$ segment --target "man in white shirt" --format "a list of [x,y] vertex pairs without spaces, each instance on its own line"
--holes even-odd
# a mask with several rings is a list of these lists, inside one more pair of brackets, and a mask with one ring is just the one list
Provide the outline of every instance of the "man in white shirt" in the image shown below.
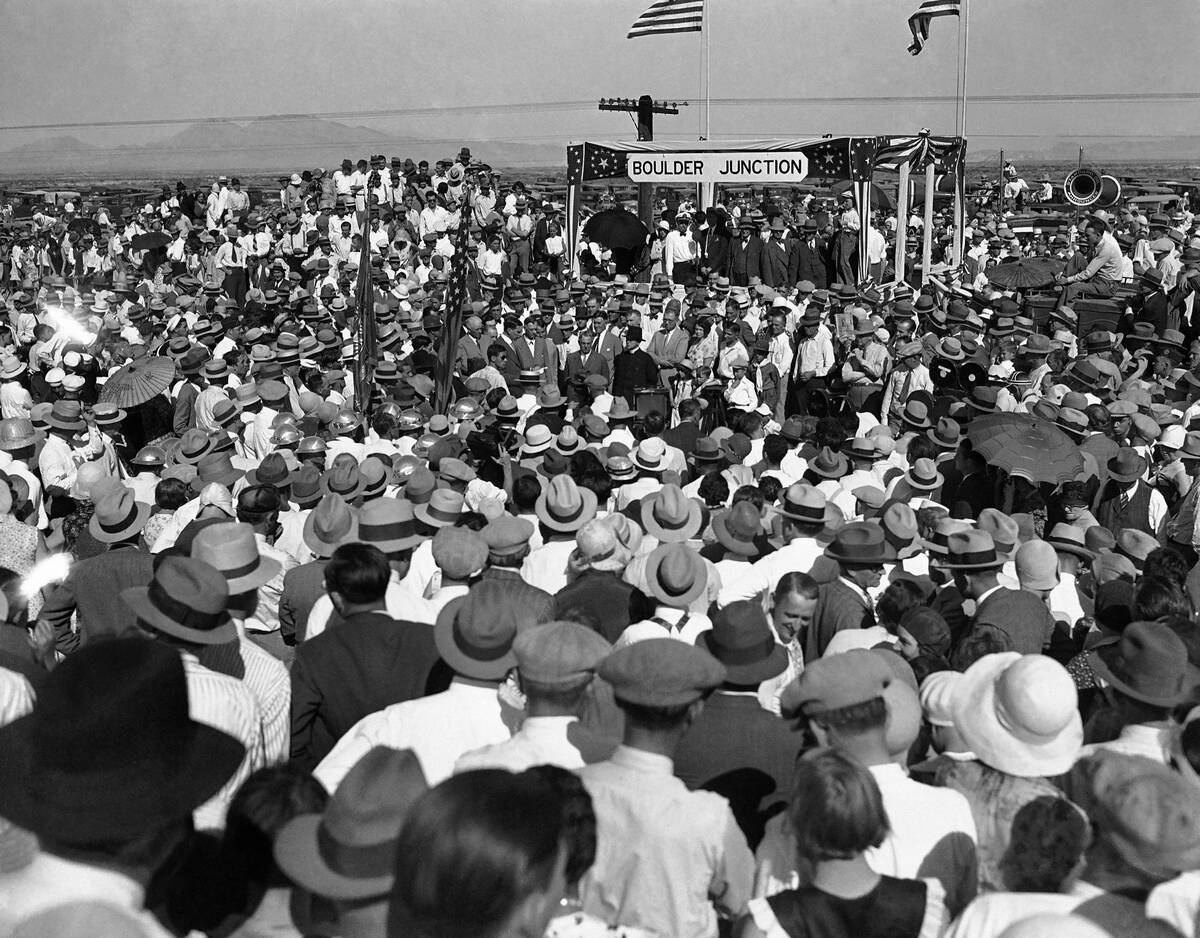
[[512,644],[517,663],[519,684],[526,701],[524,722],[511,739],[467,753],[455,763],[455,772],[487,768],[500,768],[517,773],[536,765],[551,764],[574,771],[610,756],[617,743],[587,730],[578,722],[597,668],[612,650],[607,641],[592,629],[577,623],[562,621],[538,625],[522,630]]
[[676,227],[665,237],[663,245],[663,264],[666,275],[674,283],[689,287],[694,285],[698,271],[697,261],[699,254],[699,248],[690,231],[691,219],[682,210],[682,205],[676,217]]

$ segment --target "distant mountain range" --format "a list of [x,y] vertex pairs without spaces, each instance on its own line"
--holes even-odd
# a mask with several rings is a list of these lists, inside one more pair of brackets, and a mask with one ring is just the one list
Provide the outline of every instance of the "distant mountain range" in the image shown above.
[[[452,139],[440,129],[391,133],[336,121],[285,116],[242,124],[226,121],[193,123],[163,139],[143,144],[102,146],[67,135],[46,137],[0,152],[0,174],[25,176],[112,173],[164,173],[217,170],[230,173],[259,174],[338,165],[344,157],[359,158],[375,153],[433,161],[456,153],[460,145],[469,146],[476,157],[498,167],[561,167],[565,164],[563,144],[510,142],[503,139]],[[1085,140],[1085,162],[1097,166],[1136,162],[1200,164],[1200,137],[1149,137]],[[1079,144],[1066,137],[1030,137],[1005,142],[1004,156],[1021,164],[1073,163],[1078,157]],[[975,168],[1000,161],[994,138],[981,137],[977,147],[968,146],[967,162]]]
[[46,137],[0,152],[0,170],[10,173],[40,170],[47,173],[112,171],[160,171],[218,169],[229,173],[336,166],[346,157],[357,159],[376,152],[433,161],[457,152],[460,145],[468,146],[480,159],[497,166],[557,165],[564,163],[564,146],[556,144],[531,144],[465,139],[451,142],[384,133],[370,128],[319,119],[260,120],[245,124],[221,121],[194,123],[163,139],[142,145],[98,146],[71,136]]

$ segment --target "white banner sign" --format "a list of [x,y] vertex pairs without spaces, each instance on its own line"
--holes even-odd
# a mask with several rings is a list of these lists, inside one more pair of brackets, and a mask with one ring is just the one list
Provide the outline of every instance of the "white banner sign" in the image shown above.
[[627,174],[633,182],[691,183],[731,183],[800,182],[806,178],[808,167],[807,157],[801,152],[710,152],[628,153]]

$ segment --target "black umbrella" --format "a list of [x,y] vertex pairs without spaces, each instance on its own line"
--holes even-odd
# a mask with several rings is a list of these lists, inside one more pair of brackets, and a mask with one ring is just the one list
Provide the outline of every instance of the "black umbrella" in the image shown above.
[[173,239],[164,232],[158,231],[135,236],[131,241],[130,246],[132,250],[137,251],[151,250],[169,245]]
[[650,237],[650,233],[637,215],[619,208],[613,208],[595,214],[584,224],[584,235],[587,240],[597,242],[611,249],[635,249],[644,246]]

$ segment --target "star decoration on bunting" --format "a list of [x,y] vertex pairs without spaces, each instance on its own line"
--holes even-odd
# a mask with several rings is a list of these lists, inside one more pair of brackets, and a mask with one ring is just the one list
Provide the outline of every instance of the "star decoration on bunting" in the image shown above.
[[810,163],[819,175],[832,178],[843,179],[848,178],[848,166],[845,139],[824,141],[806,150]]
[[584,145],[582,176],[583,181],[620,177],[626,174],[627,164],[627,153],[610,148],[590,143]]

